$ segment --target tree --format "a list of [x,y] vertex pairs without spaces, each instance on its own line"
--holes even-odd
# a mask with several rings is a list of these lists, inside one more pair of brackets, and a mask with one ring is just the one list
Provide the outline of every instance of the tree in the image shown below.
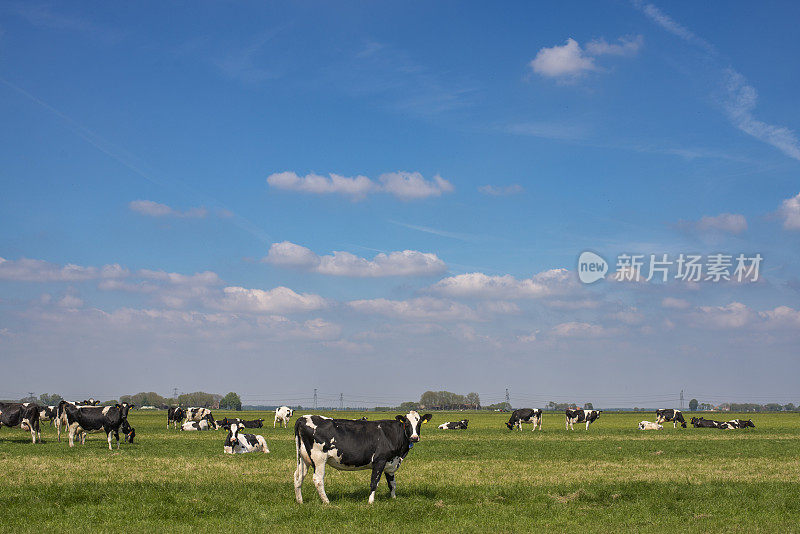
[[222,399],[222,396],[217,394],[212,394],[200,391],[191,393],[181,394],[178,398],[178,405],[184,407],[199,407],[212,408],[216,407],[218,402]]
[[471,405],[474,409],[479,409],[481,404],[479,394],[475,392],[471,392],[466,395],[466,404]]
[[593,410],[593,404],[590,402],[588,402],[584,404],[583,408],[586,410]]
[[689,407],[690,411],[696,411],[698,407],[699,403],[697,399],[694,398],[689,401]]
[[61,395],[57,394],[52,394],[42,393],[39,398],[39,404],[43,406],[55,406],[59,404],[63,399]]
[[220,409],[228,409],[237,411],[241,411],[242,407],[242,403],[240,398],[238,394],[234,392],[229,392],[226,396],[221,399],[219,403]]

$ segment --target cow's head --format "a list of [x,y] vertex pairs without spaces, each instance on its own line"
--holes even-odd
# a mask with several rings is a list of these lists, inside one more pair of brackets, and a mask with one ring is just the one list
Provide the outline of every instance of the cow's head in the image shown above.
[[410,442],[414,443],[420,440],[421,425],[431,420],[432,416],[431,414],[426,414],[421,417],[416,411],[412,410],[406,415],[397,415],[395,419],[402,423],[404,427],[404,431]]
[[742,428],[746,428],[748,427],[755,428],[755,426],[751,419],[749,419],[746,421],[742,420],[741,423],[740,422]]
[[129,443],[133,443],[135,436],[135,429],[128,423],[127,419],[124,419],[121,429],[124,435],[124,440]]
[[126,419],[128,415],[130,409],[135,407],[135,405],[127,403],[128,402],[124,402],[120,404],[115,405],[120,409],[121,414],[124,419]]

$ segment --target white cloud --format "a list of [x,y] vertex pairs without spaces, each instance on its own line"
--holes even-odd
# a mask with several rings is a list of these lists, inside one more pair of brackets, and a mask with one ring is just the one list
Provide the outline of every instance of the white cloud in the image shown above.
[[517,194],[523,192],[524,190],[522,186],[518,184],[513,184],[511,185],[503,186],[485,185],[478,188],[479,192],[492,196],[505,196]]
[[446,264],[434,254],[408,250],[377,254],[371,261],[348,252],[336,251],[331,255],[319,256],[306,247],[285,241],[280,243],[273,243],[264,261],[278,266],[303,269],[327,275],[357,277],[420,276],[438,274],[446,270]]
[[626,56],[631,56],[636,54],[643,45],[644,40],[642,35],[626,36],[618,38],[619,43],[609,43],[602,39],[597,39],[590,42],[586,45],[586,53],[595,56],[605,55]]
[[347,305],[359,312],[369,314],[379,314],[406,320],[477,320],[478,316],[474,310],[468,306],[448,300],[426,297],[421,297],[402,301],[379,298],[375,299],[350,301]]
[[714,328],[725,329],[736,329],[741,328],[751,323],[757,315],[744,304],[737,302],[733,302],[724,306],[702,306],[694,315],[699,324]]
[[551,330],[551,334],[556,337],[563,338],[590,338],[603,337],[609,333],[605,328],[599,325],[585,322],[566,322],[554,326]]
[[722,232],[737,235],[743,233],[748,227],[746,218],[740,214],[723,213],[715,216],[703,216],[699,221],[682,221],[677,226],[701,232]]
[[574,278],[567,269],[554,269],[539,273],[528,279],[517,279],[510,275],[492,276],[477,272],[459,275],[442,279],[430,288],[434,292],[452,297],[469,297],[493,299],[513,299],[538,298],[565,292],[576,285]]
[[298,176],[295,172],[272,173],[267,179],[267,183],[274,188],[314,194],[341,194],[350,197],[354,200],[361,200],[371,193],[378,192],[390,194],[402,200],[414,200],[440,196],[444,193],[452,192],[454,188],[450,182],[438,175],[434,176],[432,180],[426,180],[419,172],[397,172],[381,174],[376,182],[365,176],[346,177],[335,174],[331,174],[327,177],[315,174],[309,174],[305,176]]
[[589,72],[601,70],[595,63],[595,57],[604,55],[627,56],[635,55],[643,44],[643,39],[641,35],[633,37],[623,37],[619,39],[619,44],[614,43],[610,44],[603,39],[591,41],[584,51],[576,40],[569,37],[564,45],[541,48],[534,59],[529,64],[534,72],[546,77],[564,80],[573,80]]
[[73,295],[68,294],[62,297],[57,303],[60,306],[66,308],[80,308],[83,304],[83,300]]
[[[800,160],[800,142],[795,132],[786,127],[772,125],[756,119],[753,114],[757,100],[757,92],[754,87],[748,84],[744,76],[730,67],[722,70],[722,84],[727,93],[727,97],[722,103],[730,121],[739,129],[749,135],[778,149],[791,158]],[[714,46],[707,41],[701,38],[651,4],[646,4],[639,1],[633,3],[639,8],[652,20],[661,27],[685,41],[701,48],[712,58],[716,58],[718,55]]]
[[758,313],[761,318],[771,323],[775,326],[784,326],[792,328],[796,328],[800,327],[800,311],[786,306],[780,306],[770,310],[762,311]]
[[548,77],[556,78],[565,77],[575,77],[585,73],[597,70],[592,57],[586,55],[575,39],[569,38],[563,46],[544,47],[539,50],[536,56],[530,63],[530,67],[538,74]]
[[665,297],[661,303],[662,307],[666,308],[675,309],[687,309],[692,305],[687,301],[682,299],[671,297]]
[[796,195],[796,196],[783,200],[778,212],[783,220],[783,228],[789,230],[800,230],[800,194]]
[[275,313],[286,313],[303,312],[317,310],[327,307],[329,303],[322,296],[306,293],[300,294],[287,287],[280,286],[270,290],[250,289],[236,286],[224,287],[222,297],[209,299],[208,305],[221,309],[234,312]]
[[452,192],[454,188],[450,182],[436,174],[431,181],[426,180],[419,172],[396,172],[394,173],[387,173],[380,176],[380,180],[383,185],[382,190],[395,196],[403,200],[409,200],[441,196],[442,193]]
[[757,92],[752,86],[748,85],[745,78],[739,73],[731,69],[727,69],[725,87],[728,93],[728,97],[725,103],[725,108],[732,123],[742,131],[778,149],[793,159],[800,160],[800,142],[795,132],[786,127],[771,125],[757,119],[753,115],[757,100]]
[[174,209],[167,205],[148,200],[137,200],[129,203],[129,208],[133,211],[146,216],[155,217],[197,218],[205,218],[208,214],[208,210],[203,207],[196,207],[183,211]]
[[100,268],[94,267],[88,267],[72,264],[62,266],[42,260],[24,258],[17,260],[7,260],[0,257],[0,279],[35,282],[72,282],[97,279],[108,279],[123,278],[129,275],[128,270],[117,264],[107,265]]
[[556,309],[573,311],[571,310],[592,309],[598,308],[601,304],[601,301],[590,299],[583,299],[579,300],[549,300],[544,303],[549,307]]

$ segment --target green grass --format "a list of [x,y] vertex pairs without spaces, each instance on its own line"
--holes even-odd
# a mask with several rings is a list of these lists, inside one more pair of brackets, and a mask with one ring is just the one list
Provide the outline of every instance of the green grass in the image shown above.
[[[295,504],[292,479],[295,463],[292,429],[271,429],[271,414],[246,412],[246,418],[264,417],[269,427],[255,431],[265,436],[272,454],[223,455],[224,431],[182,432],[165,429],[166,412],[132,412],[128,419],[137,430],[137,443],[109,452],[103,434],[91,434],[84,445],[70,449],[65,441],[57,443],[54,429],[43,426],[44,444],[31,445],[28,434],[17,429],[0,429],[0,532],[37,532],[69,529],[140,531],[218,531],[223,529],[292,532],[405,531],[631,531],[796,532],[800,523],[800,416],[796,414],[767,414],[755,416],[756,429],[723,431],[665,426],[664,431],[637,431],[636,424],[643,419],[654,420],[653,414],[604,414],[588,430],[565,431],[562,414],[545,414],[542,432],[510,432],[503,426],[508,414],[436,413],[397,475],[397,500],[390,500],[383,480],[373,506],[367,505],[369,473],[326,470],[326,489],[332,505],[322,506],[309,476],[304,485],[304,505]],[[439,431],[438,423],[469,417],[468,431]],[[368,413],[370,419],[395,416]],[[221,410],[215,416],[235,415]]]

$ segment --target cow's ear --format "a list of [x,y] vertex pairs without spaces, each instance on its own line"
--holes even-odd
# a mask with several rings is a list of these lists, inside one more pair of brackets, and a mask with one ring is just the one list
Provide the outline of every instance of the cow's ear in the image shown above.
[[425,423],[431,420],[432,418],[432,414],[429,413],[424,415],[423,416],[421,420],[422,423]]
[[397,415],[396,418],[396,420],[401,422],[405,424],[406,420],[406,417],[402,415]]

